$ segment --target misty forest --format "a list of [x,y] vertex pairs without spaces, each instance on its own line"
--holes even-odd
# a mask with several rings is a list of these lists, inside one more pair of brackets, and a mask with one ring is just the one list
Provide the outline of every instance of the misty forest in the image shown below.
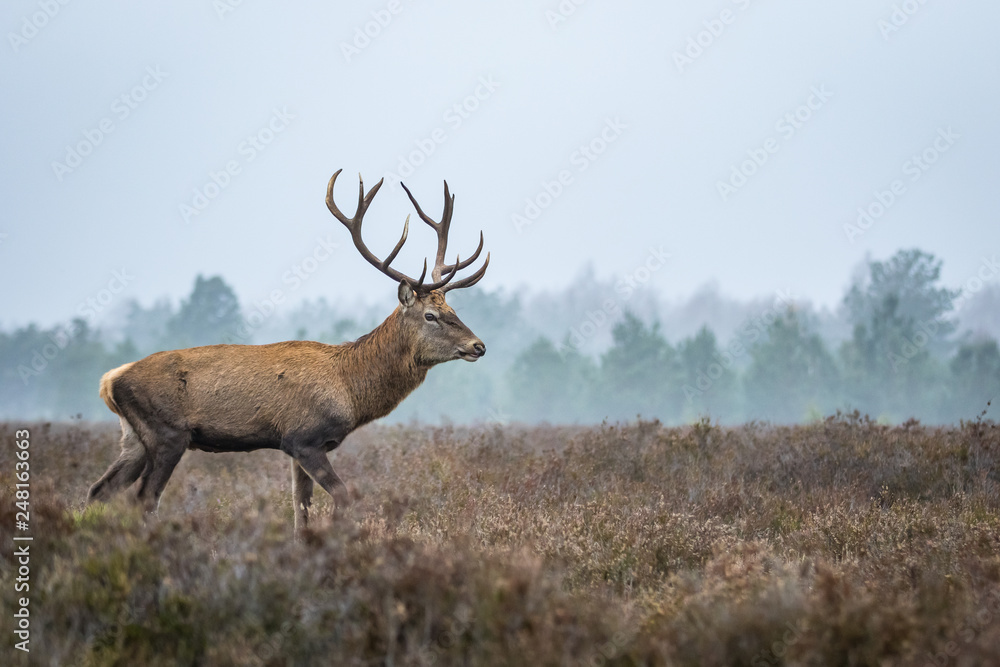
[[[476,365],[450,363],[439,368],[386,420],[467,423],[541,422],[591,424],[606,420],[657,419],[668,425],[708,420],[725,425],[757,420],[801,424],[838,412],[866,414],[885,423],[901,423],[912,417],[931,424],[975,418],[1000,391],[1000,284],[996,263],[987,257],[963,285],[943,285],[940,259],[913,248],[879,261],[869,259],[843,282],[850,285],[837,309],[817,309],[792,289],[749,303],[734,302],[709,285],[683,302],[665,303],[647,283],[647,272],[602,281],[587,269],[562,293],[492,291],[476,288],[453,294],[453,307],[487,344],[490,353]],[[104,420],[114,418],[97,396],[98,379],[106,370],[156,351],[220,343],[259,344],[291,339],[310,339],[332,344],[354,339],[372,329],[395,308],[395,290],[387,284],[384,304],[351,304],[337,297],[293,304],[260,300],[245,303],[222,276],[197,277],[189,296],[177,305],[165,299],[145,306],[107,289],[80,304],[75,316],[50,329],[32,324],[0,331],[0,419]]]

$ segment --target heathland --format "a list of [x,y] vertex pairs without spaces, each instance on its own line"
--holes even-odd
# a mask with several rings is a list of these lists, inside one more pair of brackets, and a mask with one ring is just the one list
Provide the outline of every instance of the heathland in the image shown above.
[[[329,499],[319,491],[310,531],[301,543],[292,541],[289,460],[278,452],[226,454],[187,453],[167,487],[156,519],[145,519],[126,500],[84,508],[87,488],[117,455],[118,428],[107,424],[7,424],[0,426],[0,527],[4,654],[29,659],[31,664],[118,665],[983,665],[1000,663],[1000,428],[983,419],[944,428],[911,422],[889,427],[853,413],[792,427],[753,423],[725,428],[706,422],[668,428],[655,421],[585,427],[485,425],[475,427],[374,425],[356,432],[331,459],[350,486],[352,501],[329,518]],[[15,593],[14,431],[26,427],[31,433],[30,591]],[[25,594],[30,598],[31,654],[13,651],[12,611]]]

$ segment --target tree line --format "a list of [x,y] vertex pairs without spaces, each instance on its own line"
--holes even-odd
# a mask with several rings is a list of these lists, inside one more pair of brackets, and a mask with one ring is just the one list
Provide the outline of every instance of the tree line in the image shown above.
[[[952,312],[967,295],[940,285],[941,261],[920,250],[903,250],[884,262],[870,261],[844,297],[840,309],[851,335],[838,341],[821,334],[816,312],[785,298],[747,316],[742,324],[722,338],[708,326],[671,343],[656,320],[624,309],[618,319],[606,318],[611,342],[599,352],[586,348],[577,329],[542,332],[533,327],[521,297],[474,289],[452,295],[456,311],[487,344],[490,353],[477,365],[453,362],[431,371],[426,382],[388,419],[409,420],[595,422],[645,417],[672,423],[690,422],[706,417],[726,424],[757,420],[798,423],[840,411],[858,411],[896,423],[912,417],[936,424],[976,417],[1000,392],[1000,350],[994,337],[960,332]],[[176,307],[164,300],[147,307],[131,301],[120,327],[97,329],[84,317],[50,329],[29,325],[0,333],[0,417],[62,419],[77,416],[91,420],[113,417],[96,395],[97,381],[106,370],[158,350],[217,343],[256,343],[289,337],[335,343],[356,338],[374,327],[391,309],[373,308],[347,316],[324,301],[305,304],[271,323],[286,327],[269,327],[244,314],[234,290],[220,277],[198,277],[189,296]]]

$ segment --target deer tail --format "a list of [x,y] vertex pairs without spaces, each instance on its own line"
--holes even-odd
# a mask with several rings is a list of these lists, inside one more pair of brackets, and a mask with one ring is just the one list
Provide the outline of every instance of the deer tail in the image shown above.
[[113,413],[123,416],[116,401],[113,394],[113,387],[114,383],[120,375],[133,365],[134,362],[123,365],[109,371],[103,375],[100,381],[99,395],[104,401]]

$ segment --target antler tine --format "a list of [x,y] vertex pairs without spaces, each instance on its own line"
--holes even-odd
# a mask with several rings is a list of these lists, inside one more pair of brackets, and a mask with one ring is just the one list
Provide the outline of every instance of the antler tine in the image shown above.
[[332,176],[328,183],[326,202],[327,207],[334,216],[346,226],[350,227],[350,221],[339,209],[336,205],[333,198],[333,191],[335,182],[342,171],[342,169],[338,169]]
[[[442,279],[423,287],[427,291],[438,289],[440,289],[449,283],[457,274],[457,266],[460,264],[459,257],[456,257],[456,264],[445,266]],[[426,265],[426,258],[425,260],[425,267]]]
[[459,261],[456,259],[456,265],[445,265],[442,269],[449,270],[456,272],[469,266],[474,263],[479,256],[483,248],[484,240],[483,233],[481,230],[479,244],[475,252],[467,259],[463,261]]
[[490,254],[488,253],[483,266],[475,273],[456,282],[445,285],[439,288],[442,293],[454,289],[470,287],[476,284],[484,276],[490,261]]
[[[416,288],[420,288],[423,287],[423,282],[426,276],[427,270],[427,260],[425,257],[423,265],[423,268],[419,278],[416,284]],[[429,287],[427,291],[431,290]]]
[[454,205],[454,195],[450,194],[449,187],[446,180],[444,180],[444,202],[441,222],[439,223],[443,233],[447,239],[450,227]]
[[446,268],[445,261],[448,239],[454,204],[454,195],[450,194],[448,184],[444,180],[444,206],[440,223],[434,220],[424,213],[418,202],[407,187],[401,183],[409,198],[413,204],[420,218],[434,230],[438,238],[438,244],[432,276],[433,280],[438,281],[442,280],[442,271]]
[[385,180],[381,179],[365,196],[364,190],[363,181],[359,174],[359,193],[357,209],[352,219],[343,214],[334,202],[333,193],[335,183],[337,178],[343,169],[336,171],[332,176],[328,184],[326,203],[328,208],[335,217],[350,229],[357,223],[360,223],[371,202]]
[[359,174],[359,190],[358,207],[353,217],[349,218],[338,208],[334,201],[333,194],[335,183],[342,170],[337,170],[332,176],[328,184],[326,202],[328,209],[350,232],[355,246],[363,258],[384,274],[396,281],[405,281],[412,285],[418,284],[413,279],[388,266],[401,249],[408,236],[408,217],[404,224],[404,229],[401,237],[392,251],[385,260],[379,260],[367,247],[361,238],[361,229],[363,218],[375,195],[383,184],[383,178],[365,195],[363,181]]
[[408,236],[408,232],[409,214],[404,222],[404,228],[400,239],[397,243],[393,250],[383,261],[381,265],[383,269],[388,268],[391,263],[395,258],[403,246]]

